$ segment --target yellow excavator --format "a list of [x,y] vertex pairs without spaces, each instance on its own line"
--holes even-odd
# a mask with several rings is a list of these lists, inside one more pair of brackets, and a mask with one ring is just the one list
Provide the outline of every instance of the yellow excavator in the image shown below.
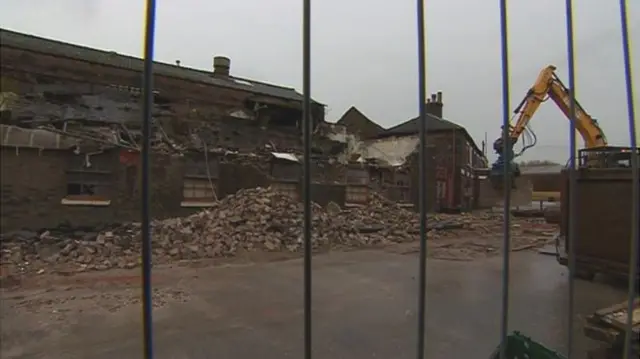
[[[537,140],[535,134],[528,125],[533,116],[542,103],[550,99],[557,105],[567,118],[571,120],[570,109],[570,94],[568,89],[562,82],[555,72],[556,66],[550,65],[541,71],[533,86],[515,110],[513,117],[518,116],[516,123],[509,128],[508,143],[504,143],[503,138],[496,139],[492,147],[499,157],[492,165],[490,172],[490,178],[495,189],[502,188],[505,168],[507,166],[513,180],[520,175],[520,168],[513,160],[519,156],[527,149],[535,146]],[[575,127],[583,139],[585,148],[589,150],[606,149],[608,144],[605,136],[596,119],[592,118],[576,100],[575,105]],[[577,164],[582,167],[606,167],[613,166],[612,161],[603,161],[602,151],[592,151],[587,154],[586,160]],[[530,139],[530,143],[523,143],[523,148],[516,154],[514,150],[514,146],[524,134]]]

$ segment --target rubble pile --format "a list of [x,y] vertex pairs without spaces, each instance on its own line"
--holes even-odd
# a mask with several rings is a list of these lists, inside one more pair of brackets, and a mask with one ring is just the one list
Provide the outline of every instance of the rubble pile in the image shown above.
[[[302,204],[283,194],[264,188],[242,190],[218,202],[214,207],[186,217],[153,221],[151,225],[153,242],[154,258],[155,263],[165,263],[175,260],[208,258],[233,256],[240,250],[286,251],[293,252],[301,250],[303,245],[303,209]],[[105,270],[111,268],[133,268],[139,265],[140,242],[140,224],[130,223],[96,233],[77,231],[62,235],[47,231],[43,233],[18,232],[3,237],[1,263],[20,267],[24,271],[60,265],[74,265],[83,270]],[[381,236],[369,236],[361,233],[350,215],[342,217],[342,209],[331,203],[328,211],[316,204],[312,204],[313,244],[315,248],[342,246],[358,246],[378,243],[385,239]]]
[[[231,257],[243,251],[284,252],[297,252],[303,249],[303,205],[290,197],[272,189],[256,188],[240,190],[236,195],[226,197],[210,208],[186,217],[156,220],[151,223],[154,263],[169,263],[182,260],[193,260],[205,258]],[[2,236],[0,262],[5,270],[24,272],[106,270],[112,268],[134,268],[140,264],[141,231],[138,223],[109,225],[98,229],[80,229],[54,230],[39,233],[21,231]],[[372,193],[369,206],[344,209],[331,201],[325,208],[312,203],[312,242],[315,249],[368,246],[396,242],[410,242],[418,239],[419,215],[385,199],[379,195]],[[432,239],[449,235],[459,235],[464,231],[490,232],[500,227],[501,217],[493,215],[484,219],[471,215],[428,215],[428,237]]]

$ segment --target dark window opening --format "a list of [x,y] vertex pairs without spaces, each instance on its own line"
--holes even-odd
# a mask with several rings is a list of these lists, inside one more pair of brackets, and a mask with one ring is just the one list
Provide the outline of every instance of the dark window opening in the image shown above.
[[76,170],[76,171],[67,171],[67,178],[66,194],[65,198],[68,200],[87,201],[109,201],[109,190],[111,183],[110,173],[106,172],[100,172]]
[[67,194],[70,195],[86,195],[91,196],[96,195],[96,185],[77,183],[68,183],[67,186]]

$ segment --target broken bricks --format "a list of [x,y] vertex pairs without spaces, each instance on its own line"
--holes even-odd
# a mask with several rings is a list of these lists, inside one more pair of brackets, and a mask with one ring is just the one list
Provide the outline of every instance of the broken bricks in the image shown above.
[[[303,249],[303,205],[288,196],[268,188],[241,189],[237,194],[224,198],[212,207],[186,217],[155,220],[151,223],[153,256],[154,263],[169,263],[175,261],[234,256],[240,251],[297,252]],[[21,272],[55,271],[56,267],[74,267],[75,271],[104,270],[112,268],[132,268],[139,265],[141,248],[139,223],[130,223],[92,234],[74,233],[73,238],[55,237],[49,233],[40,236],[22,233],[17,237],[3,236],[1,259],[2,265]],[[385,199],[377,194],[373,194],[367,207],[344,209],[332,202],[325,209],[314,203],[312,207],[312,242],[314,249],[326,249],[338,247],[356,247],[418,240],[419,215]],[[494,215],[484,218],[472,215],[429,215],[429,238],[451,235],[449,231],[470,230],[498,225],[502,221]]]

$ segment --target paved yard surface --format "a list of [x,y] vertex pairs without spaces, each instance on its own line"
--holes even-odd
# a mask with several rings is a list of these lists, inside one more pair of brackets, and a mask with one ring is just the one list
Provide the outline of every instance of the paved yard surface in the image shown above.
[[[298,259],[283,261],[219,266],[162,268],[155,271],[156,304],[154,333],[157,358],[300,358],[302,354],[302,262]],[[141,322],[137,271],[130,271],[87,274],[53,279],[42,277],[39,282],[25,282],[20,290],[2,290],[1,358],[89,358],[141,358]],[[314,257],[313,297],[314,351],[316,358],[411,358],[415,357],[417,286],[417,255],[400,249],[325,253]],[[468,261],[429,260],[428,265],[427,358],[487,358],[499,340],[501,258],[492,257]],[[517,252],[512,257],[511,329],[519,330],[560,351],[565,351],[566,334],[567,278],[565,269],[557,264],[554,258],[531,252]],[[579,323],[581,316],[625,299],[625,292],[603,284],[578,281],[577,286],[576,344],[581,353],[594,344],[583,337]]]

